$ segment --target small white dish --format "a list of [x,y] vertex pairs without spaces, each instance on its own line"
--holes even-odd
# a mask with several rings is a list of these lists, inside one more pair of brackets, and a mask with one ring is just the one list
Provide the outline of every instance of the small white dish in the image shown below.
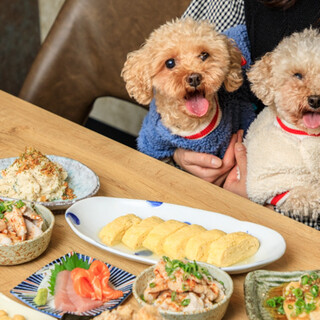
[[248,233],[258,238],[260,243],[260,247],[257,253],[252,257],[240,263],[222,269],[231,274],[243,273],[260,268],[277,260],[283,255],[286,249],[286,244],[282,236],[277,232],[261,225],[238,220],[223,214],[182,206],[154,201],[114,198],[108,197],[92,197],[78,202],[69,207],[65,214],[66,219],[70,227],[79,237],[92,244],[109,252],[126,258],[132,260],[149,264],[155,264],[161,258],[148,250],[141,250],[133,251],[122,244],[110,247],[102,243],[98,236],[98,234],[102,227],[116,218],[127,213],[133,213],[143,219],[152,216],[157,216],[165,220],[174,219],[191,224],[198,224],[208,229],[219,229],[227,233],[240,231]]
[[[59,163],[67,172],[68,176],[67,180],[69,187],[73,189],[76,198],[69,200],[59,200],[47,202],[35,202],[47,207],[51,210],[62,210],[66,209],[73,204],[78,201],[82,199],[90,197],[96,194],[100,188],[100,184],[98,176],[89,168],[87,166],[76,160],[64,157],[52,155],[46,155],[51,161]],[[0,159],[0,171],[5,169],[11,165],[17,157],[10,158]],[[12,198],[4,197],[0,195],[1,200],[18,200]]]
[[0,293],[0,310],[2,310],[6,311],[11,318],[15,315],[19,314],[24,316],[26,319],[39,320],[53,320],[57,318],[47,315],[16,302],[4,295],[4,294]]

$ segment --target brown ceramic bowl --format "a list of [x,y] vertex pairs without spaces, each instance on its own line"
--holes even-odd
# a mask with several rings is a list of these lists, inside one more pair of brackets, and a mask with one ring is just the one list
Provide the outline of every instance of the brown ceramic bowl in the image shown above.
[[7,246],[0,245],[0,265],[15,265],[24,263],[32,260],[36,258],[44,252],[48,246],[51,238],[52,232],[53,227],[55,220],[53,213],[47,208],[37,203],[35,206],[39,214],[41,214],[44,220],[43,229],[44,232],[38,237],[34,239],[22,242]]
[[[159,309],[160,314],[164,319],[171,320],[221,320],[226,312],[231,296],[233,292],[233,282],[230,276],[224,271],[210,264],[199,262],[197,262],[198,265],[207,268],[211,275],[216,279],[223,282],[226,290],[226,294],[225,298],[221,301],[215,304],[209,308],[205,308],[201,311],[189,312],[177,312]],[[148,304],[140,298],[149,282],[154,276],[153,269],[154,271],[154,266],[152,266],[143,271],[136,279],[133,285],[133,293],[135,298],[141,306]]]

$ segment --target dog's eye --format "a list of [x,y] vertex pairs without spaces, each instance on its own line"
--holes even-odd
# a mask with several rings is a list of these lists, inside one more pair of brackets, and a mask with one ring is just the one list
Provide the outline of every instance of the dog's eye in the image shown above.
[[201,52],[200,56],[199,56],[202,61],[204,61],[209,57],[209,53],[205,52]]
[[171,69],[175,67],[175,60],[173,59],[168,59],[165,63],[166,67],[169,69]]
[[300,80],[302,80],[303,77],[301,73],[295,73],[294,76],[295,77]]

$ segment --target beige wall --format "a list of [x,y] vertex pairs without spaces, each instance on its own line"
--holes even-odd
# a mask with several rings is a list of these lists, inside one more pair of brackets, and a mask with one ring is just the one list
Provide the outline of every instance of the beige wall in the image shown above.
[[[147,111],[144,109],[135,105],[112,98],[108,97],[102,97],[97,100],[90,115],[90,117],[110,125],[130,134],[137,136],[143,119]],[[40,25],[41,35],[41,40],[43,41],[47,35],[58,13],[64,2],[64,0],[38,0],[39,2]]]

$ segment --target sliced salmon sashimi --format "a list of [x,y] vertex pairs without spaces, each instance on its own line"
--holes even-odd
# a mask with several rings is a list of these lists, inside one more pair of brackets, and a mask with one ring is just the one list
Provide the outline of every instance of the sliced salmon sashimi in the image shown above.
[[123,296],[123,291],[113,289],[109,285],[110,272],[107,266],[101,261],[95,260],[91,264],[88,270],[80,268],[76,268],[71,271],[71,277],[73,282],[73,286],[75,291],[79,296],[89,298],[93,300],[107,301],[119,298]]

